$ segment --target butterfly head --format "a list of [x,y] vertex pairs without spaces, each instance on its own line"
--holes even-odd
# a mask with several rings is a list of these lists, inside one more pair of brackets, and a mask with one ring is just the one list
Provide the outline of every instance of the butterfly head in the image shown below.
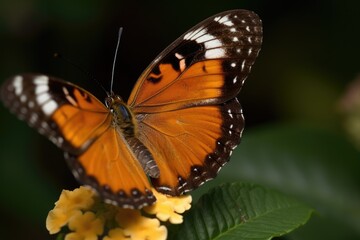
[[105,102],[106,107],[107,107],[113,116],[113,126],[117,128],[120,128],[123,133],[126,137],[131,137],[135,136],[135,125],[134,116],[133,114],[126,104],[119,95],[117,95],[113,94],[113,95],[106,97]]
[[115,106],[121,103],[124,104],[125,104],[121,97],[122,96],[117,95],[112,93],[112,94],[106,97],[105,100],[105,104],[108,109],[112,112],[113,112],[114,106]]

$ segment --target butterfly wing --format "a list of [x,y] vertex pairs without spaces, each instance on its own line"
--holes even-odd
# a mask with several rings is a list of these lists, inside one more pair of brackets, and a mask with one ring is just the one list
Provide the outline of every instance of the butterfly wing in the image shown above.
[[205,182],[215,177],[220,169],[227,161],[232,152],[239,143],[244,123],[240,105],[235,97],[234,99],[218,105],[207,105],[181,109],[174,111],[163,112],[152,114],[138,115],[142,118],[139,124],[139,138],[150,150],[160,170],[160,178],[152,178],[152,182],[158,191],[171,195],[178,195],[196,188]]
[[255,13],[245,10],[231,10],[211,17],[198,24],[180,37],[160,54],[141,75],[128,100],[128,104],[133,107],[135,112],[152,112],[167,111],[205,104],[217,104],[233,98],[239,93],[244,81],[248,75],[261,47],[262,35],[261,21]]
[[150,184],[139,163],[132,152],[125,139],[112,126],[112,116],[107,108],[95,97],[85,90],[65,81],[44,75],[22,74],[11,78],[2,85],[1,96],[4,104],[21,119],[25,120],[42,134],[46,136],[65,152],[65,157],[75,177],[82,183],[93,187],[109,202],[126,207],[139,207],[153,203],[155,199],[150,191]]
[[154,185],[159,191],[173,195],[178,195],[184,192],[192,190],[206,181],[215,177],[220,168],[227,162],[234,148],[239,144],[244,124],[241,108],[236,98],[260,50],[262,39],[262,30],[261,21],[255,13],[245,10],[233,10],[218,14],[205,20],[189,30],[160,54],[142,74],[129,98],[128,103],[137,117],[139,130],[138,137],[147,147],[155,158],[160,170],[160,177],[152,180]]

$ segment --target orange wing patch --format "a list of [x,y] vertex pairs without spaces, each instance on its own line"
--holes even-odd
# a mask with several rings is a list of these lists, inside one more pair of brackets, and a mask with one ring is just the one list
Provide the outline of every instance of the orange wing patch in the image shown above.
[[58,126],[58,130],[68,146],[64,148],[68,151],[74,153],[78,152],[80,150],[85,150],[88,145],[101,134],[105,131],[105,129],[110,123],[110,116],[108,112],[105,113],[88,111],[77,108],[72,105],[67,104],[62,106],[53,114],[52,119]]
[[99,137],[92,144],[84,153],[78,156],[67,154],[66,158],[74,174],[80,182],[94,187],[107,202],[124,207],[133,208],[140,208],[146,205],[150,205],[156,200],[150,190],[150,184],[140,164],[127,144],[126,140],[118,133],[116,129],[107,124],[108,129]]
[[224,104],[211,106],[203,106],[190,108],[174,111],[149,114],[139,116],[139,138],[147,147],[155,158],[160,170],[160,177],[156,179],[152,179],[154,186],[161,192],[172,195],[177,195],[191,190],[197,187],[206,181],[215,177],[220,168],[227,162],[232,151],[239,143],[243,126],[243,118],[238,100],[234,99]]
[[[136,104],[135,112],[142,112],[144,108],[146,112],[151,112],[152,107],[156,107],[156,111],[168,111],[178,109],[197,104],[204,101],[209,102],[221,96],[225,78],[222,67],[222,61],[218,60],[210,60],[196,63],[182,72],[176,71],[171,64],[160,64],[159,67],[161,75],[157,77],[161,79],[157,82],[151,81],[152,75],[142,82],[138,82],[135,88],[139,85],[147,91],[138,90],[136,100],[133,104]],[[129,100],[129,104],[132,100],[132,95]]]

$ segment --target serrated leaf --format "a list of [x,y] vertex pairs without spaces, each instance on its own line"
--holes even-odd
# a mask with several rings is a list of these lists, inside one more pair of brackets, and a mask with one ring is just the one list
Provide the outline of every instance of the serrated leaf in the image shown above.
[[207,194],[201,197],[197,204],[194,205],[189,213],[185,215],[184,222],[175,234],[171,235],[171,239],[184,239],[188,240],[209,239],[225,239],[248,240],[254,240],[271,239],[272,237],[284,235],[303,224],[309,219],[312,211],[310,208],[296,200],[285,196],[279,193],[254,184],[242,183],[235,183],[231,184],[225,184],[220,187],[215,188]]

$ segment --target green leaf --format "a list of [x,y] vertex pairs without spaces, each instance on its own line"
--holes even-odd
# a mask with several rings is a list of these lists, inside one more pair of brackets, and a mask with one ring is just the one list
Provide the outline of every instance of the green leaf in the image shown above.
[[360,165],[360,153],[341,134],[317,127],[295,124],[289,125],[269,125],[245,131],[242,142],[233,155],[230,161],[222,170],[217,178],[194,192],[195,199],[200,195],[208,190],[210,186],[218,185],[223,182],[246,181],[260,184],[293,196],[305,202],[317,210],[318,215],[316,221],[311,221],[304,227],[296,231],[297,237],[291,239],[319,239],[319,237],[330,240],[341,239],[360,239],[360,177],[359,173]]
[[169,239],[184,239],[188,240],[197,239],[249,239],[253,240],[270,239],[276,236],[281,236],[306,223],[310,216],[312,211],[310,208],[298,201],[276,192],[257,185],[246,183],[234,183],[223,185],[214,189],[200,198],[200,199],[184,217],[184,223],[177,229],[177,233],[171,235]]
[[227,173],[227,177],[237,178],[237,181],[242,180],[254,182],[291,194],[307,202],[312,206],[324,217],[329,217],[353,227],[356,231],[360,232],[360,177],[358,173],[360,168],[360,154],[342,135],[317,128],[307,126],[290,125],[286,126],[276,126],[261,128],[256,131],[250,132],[248,136],[244,136],[244,140],[239,150],[233,155],[232,166]]

